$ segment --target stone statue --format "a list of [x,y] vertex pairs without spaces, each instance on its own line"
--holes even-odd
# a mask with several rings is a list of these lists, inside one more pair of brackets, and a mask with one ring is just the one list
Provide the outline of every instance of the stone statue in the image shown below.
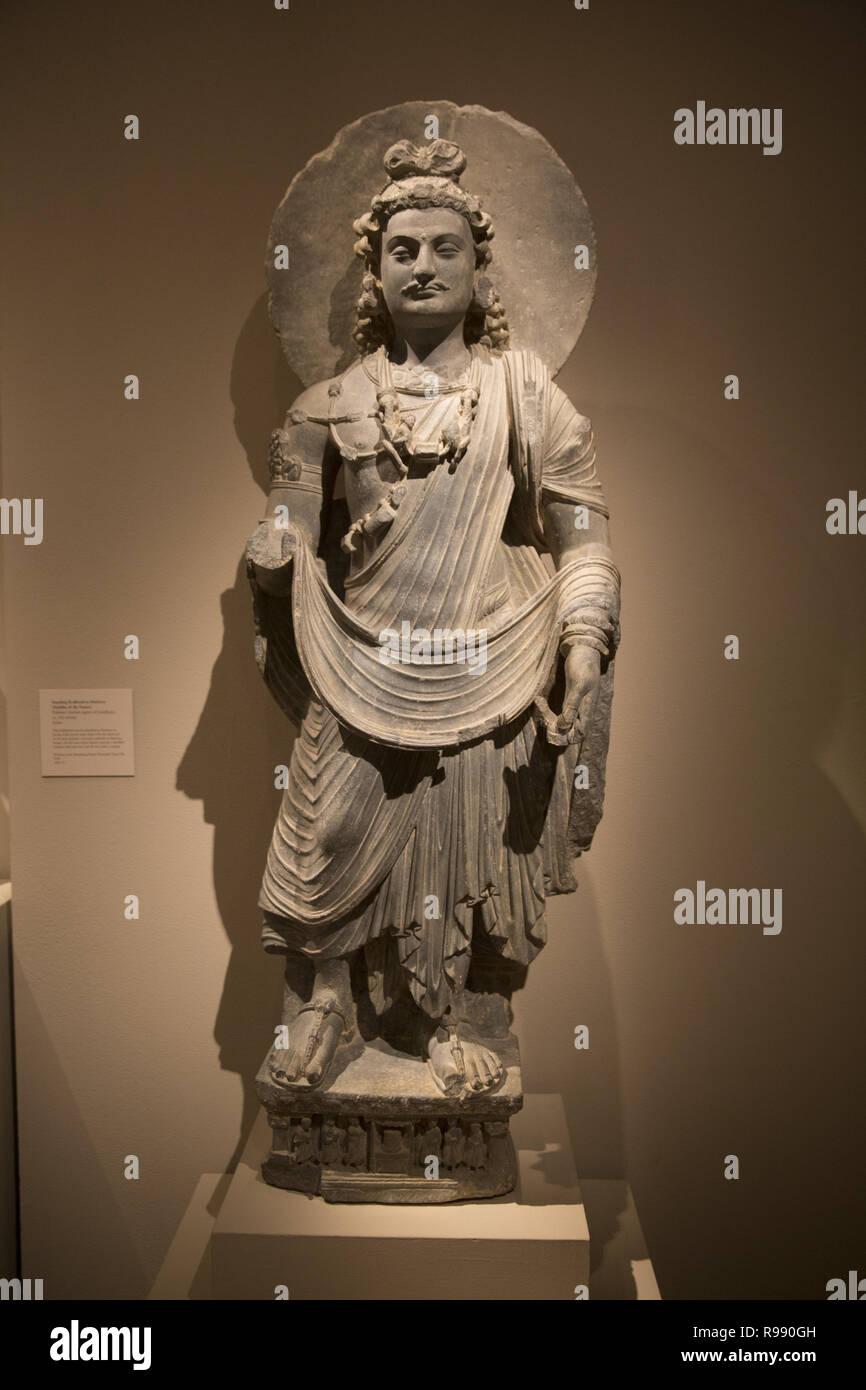
[[[306,1115],[320,1132],[321,1192],[332,1200],[437,1201],[504,1191],[514,1184],[513,1153],[483,1141],[522,1104],[509,1001],[545,940],[545,899],[576,889],[571,859],[587,848],[600,815],[619,615],[619,587],[590,426],[555,384],[541,355],[511,343],[507,306],[496,293],[492,213],[461,183],[468,157],[454,141],[400,139],[382,151],[387,181],[354,225],[362,268],[352,359],[343,370],[303,391],[272,438],[270,502],[247,550],[264,678],[299,730],[261,888],[264,946],[285,955],[287,1047],[272,1049],[259,1075],[259,1091],[272,1116]],[[418,1161],[408,1172],[360,1171],[363,1123],[415,1120]],[[439,1118],[445,1122],[442,1180],[430,1181],[418,1171]],[[292,1187],[292,1165],[273,1153],[263,1168],[268,1181]],[[349,1168],[334,1115],[351,1122]]]
[[366,1134],[358,1118],[354,1116],[350,1121],[347,1128],[347,1143],[346,1162],[352,1168],[362,1168],[366,1162],[367,1150]]
[[312,1128],[312,1119],[307,1115],[301,1117],[292,1137],[290,1153],[292,1163],[301,1165],[315,1162],[314,1142],[315,1138]]
[[486,1162],[486,1148],[481,1130],[480,1122],[471,1122],[470,1131],[466,1145],[466,1156],[469,1167],[473,1169],[480,1169],[484,1167]]
[[442,1132],[435,1120],[431,1120],[429,1124],[422,1130],[418,1142],[418,1161],[421,1165],[425,1164],[430,1157],[438,1159],[441,1155],[442,1145]]
[[333,1116],[327,1116],[323,1121],[321,1137],[321,1161],[323,1165],[336,1166],[342,1163],[345,1138],[343,1132],[339,1129]]

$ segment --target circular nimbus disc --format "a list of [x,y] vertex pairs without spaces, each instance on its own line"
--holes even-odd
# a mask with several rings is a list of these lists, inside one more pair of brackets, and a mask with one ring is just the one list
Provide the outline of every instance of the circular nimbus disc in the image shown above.
[[[306,386],[344,370],[358,355],[352,337],[363,266],[354,251],[353,221],[368,210],[372,196],[388,183],[382,160],[390,145],[405,138],[424,146],[432,115],[438,118],[438,136],[461,146],[468,162],[459,184],[478,199],[494,221],[493,259],[486,272],[499,294],[509,323],[511,347],[535,350],[555,374],[575,345],[590,308],[596,275],[595,235],[587,203],[565,164],[538,132],[505,114],[476,106],[460,107],[446,101],[415,101],[374,112],[343,128],[326,150],[314,156],[292,182],[272,221],[266,262],[270,314],[290,366]],[[277,268],[274,252],[281,246],[288,250],[288,266]],[[587,247],[588,267],[579,267],[578,247]]]

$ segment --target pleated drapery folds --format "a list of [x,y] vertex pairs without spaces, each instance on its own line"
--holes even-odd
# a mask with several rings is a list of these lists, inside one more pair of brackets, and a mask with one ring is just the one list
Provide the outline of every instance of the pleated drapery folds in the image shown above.
[[[545,897],[576,888],[570,858],[587,848],[601,812],[614,663],[605,670],[592,728],[579,756],[590,772],[587,790],[573,790],[577,749],[550,747],[533,717],[533,700],[551,686],[558,658],[559,612],[577,567],[554,571],[539,534],[545,494],[607,513],[595,468],[591,431],[531,353],[482,354],[481,394],[469,449],[454,472],[435,466],[410,504],[402,506],[369,562],[346,582],[345,602],[329,587],[315,558],[302,543],[296,555],[291,599],[266,598],[261,606],[266,679],[286,710],[303,714],[262,884],[265,946],[324,959],[366,948],[372,1001],[381,1009],[388,1003],[386,942],[415,1001],[434,1018],[448,1007],[460,957],[471,950],[473,930],[482,929],[499,955],[528,965],[545,940]],[[485,636],[485,668],[464,662],[417,664],[381,660],[382,631],[474,629]]]

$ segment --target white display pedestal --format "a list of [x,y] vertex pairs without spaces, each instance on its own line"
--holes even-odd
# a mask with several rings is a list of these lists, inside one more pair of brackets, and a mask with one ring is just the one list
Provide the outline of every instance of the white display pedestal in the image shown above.
[[336,1204],[266,1185],[258,1169],[269,1149],[270,1135],[264,1111],[254,1127],[215,1220],[206,1209],[213,1206],[220,1177],[203,1175],[151,1293],[151,1298],[273,1300],[278,1286],[286,1286],[291,1300],[574,1300],[576,1286],[589,1285],[590,1298],[659,1298],[626,1183],[595,1180],[590,1184],[602,1234],[590,1273],[590,1227],[574,1165],[561,1097],[557,1095],[526,1096],[524,1109],[512,1119],[512,1134],[519,1159],[519,1189],[502,1197],[428,1207]]
[[570,1150],[561,1097],[535,1095],[512,1121],[512,1136],[520,1159],[519,1189],[503,1197],[433,1206],[384,1206],[377,1204],[333,1204],[267,1185],[258,1170],[268,1151],[270,1137],[264,1113],[254,1128],[217,1219],[212,1236],[212,1289],[216,1299],[274,1299],[277,1285],[287,1286],[291,1300],[573,1299],[576,1285],[589,1283],[589,1233]]

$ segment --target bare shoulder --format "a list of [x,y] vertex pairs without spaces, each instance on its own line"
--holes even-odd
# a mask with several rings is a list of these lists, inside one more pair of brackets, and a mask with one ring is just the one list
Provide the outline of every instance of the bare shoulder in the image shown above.
[[324,422],[331,416],[344,416],[348,413],[364,410],[376,396],[371,380],[363,370],[360,360],[342,374],[313,384],[302,392],[294,402],[288,414],[287,424],[301,424],[307,421]]
[[339,386],[339,413],[343,415],[366,411],[375,400],[375,388],[372,381],[363,367],[360,357],[348,370],[335,380],[335,388]]
[[331,378],[315,383],[301,392],[299,396],[295,399],[288,413],[289,418],[287,423],[302,423],[301,417],[316,419],[323,419],[327,417],[330,403],[329,390],[331,383]]

